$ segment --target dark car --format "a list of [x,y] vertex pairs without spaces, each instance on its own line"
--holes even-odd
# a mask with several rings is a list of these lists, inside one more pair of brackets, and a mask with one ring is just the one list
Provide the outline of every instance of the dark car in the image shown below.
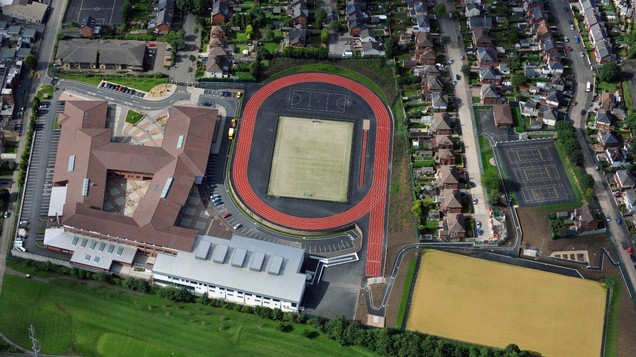
[[455,80],[460,80],[461,78],[462,77],[458,74],[456,74],[455,78],[457,79]]
[[586,109],[582,109],[581,111],[581,115],[586,115],[587,114],[587,110]]

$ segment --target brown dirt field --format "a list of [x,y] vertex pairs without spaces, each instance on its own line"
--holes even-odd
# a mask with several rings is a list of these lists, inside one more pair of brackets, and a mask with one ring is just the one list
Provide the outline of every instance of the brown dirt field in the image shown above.
[[[590,264],[596,266],[599,262],[599,252],[602,247],[612,252],[610,245],[605,235],[598,235],[558,240],[554,241],[550,239],[547,227],[546,212],[528,208],[522,208],[517,211],[523,232],[522,247],[538,248],[544,256],[553,251],[587,249],[590,255]],[[619,330],[617,352],[616,356],[632,357],[636,356],[633,337],[636,336],[636,307],[630,298],[623,283],[621,287],[621,296],[619,306]],[[622,282],[620,271],[605,260],[603,271],[589,270],[579,264],[564,262],[560,265],[576,268],[585,278],[597,280],[609,277],[615,277]]]

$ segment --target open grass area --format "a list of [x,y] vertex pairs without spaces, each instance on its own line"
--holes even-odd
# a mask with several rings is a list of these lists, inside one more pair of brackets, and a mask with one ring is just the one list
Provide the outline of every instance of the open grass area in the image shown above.
[[407,328],[457,340],[503,348],[513,342],[523,350],[530,350],[545,356],[598,356],[601,352],[606,296],[606,288],[598,282],[573,278],[546,272],[439,251],[427,250],[421,260],[407,322]]
[[611,278],[608,278],[602,281],[607,287],[610,295],[609,298],[609,314],[606,329],[605,349],[604,356],[611,357],[617,356],[618,339],[619,331],[619,314],[620,298],[622,283],[616,276]]
[[622,84],[623,93],[623,97],[625,101],[625,105],[629,113],[630,112],[634,110],[633,103],[633,99],[630,91],[629,84],[627,81],[623,81]]
[[281,116],[279,119],[273,157],[268,190],[268,195],[285,197],[342,202],[347,201],[352,142],[353,138],[353,122],[347,122],[327,120],[315,120],[304,118]]
[[130,110],[128,110],[125,121],[126,122],[132,125],[136,125],[140,121],[142,120],[144,116],[140,113],[136,111]]
[[515,106],[510,109],[512,109],[513,119],[516,133],[520,133],[525,132],[528,130],[526,126],[526,119],[521,115],[521,111],[519,106]]
[[410,261],[404,285],[404,287],[400,303],[396,325],[396,328],[402,328],[406,315],[408,303],[409,298],[411,294],[411,290],[417,264],[417,258]]
[[16,154],[17,152],[18,147],[17,143],[15,143],[5,144],[3,152],[9,154]]
[[493,159],[494,155],[493,150],[489,141],[486,137],[480,135],[479,138],[480,153],[481,155],[484,175],[489,171],[493,171],[498,175],[497,167],[489,162]]
[[64,79],[78,81],[97,86],[103,80],[146,92],[148,92],[156,85],[168,83],[168,77],[162,77],[157,78],[149,77],[119,76],[91,75],[93,76],[63,74],[60,74],[59,77]]
[[0,300],[0,331],[10,339],[25,347],[31,346],[27,330],[32,323],[35,328],[44,353],[89,356],[199,356],[222,355],[251,356],[255,355],[286,356],[351,356],[372,354],[356,347],[343,347],[321,334],[312,339],[302,336],[304,330],[315,331],[311,326],[291,323],[292,331],[285,333],[278,330],[278,322],[262,319],[257,316],[198,304],[175,303],[153,295],[141,295],[71,280],[55,280],[47,283],[6,275]]
[[36,94],[36,98],[37,97],[41,100],[45,100],[49,98],[52,98],[54,93],[54,89],[52,85],[48,84],[43,84],[45,85],[40,86]]
[[600,81],[596,83],[597,88],[599,92],[606,91],[613,93],[615,92],[618,86],[618,83],[600,82]]

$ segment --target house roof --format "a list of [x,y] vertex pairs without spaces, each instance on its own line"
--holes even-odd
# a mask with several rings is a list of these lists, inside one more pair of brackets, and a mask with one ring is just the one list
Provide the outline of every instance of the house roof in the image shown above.
[[1,8],[4,15],[12,17],[23,18],[31,19],[37,22],[42,22],[45,16],[48,9],[48,5],[44,3],[35,1],[31,2],[27,2],[23,1],[17,2],[14,1],[14,3],[10,5],[5,5]]
[[493,24],[493,20],[492,17],[482,16],[475,16],[473,17],[469,17],[467,21],[470,29],[483,28],[488,29],[492,28]]
[[170,11],[166,9],[159,11],[156,15],[154,20],[155,26],[157,26],[163,24],[170,26],[172,25],[172,15]]
[[492,107],[493,113],[493,117],[496,124],[503,125],[513,125],[513,118],[510,106],[507,102],[506,104],[494,104]]
[[636,190],[634,189],[629,189],[625,191],[625,195],[624,196],[626,201],[630,203],[631,206],[636,206]]
[[613,132],[609,131],[604,131],[606,132],[601,132],[600,137],[601,144],[605,146],[610,145],[618,145],[621,143],[621,139]]
[[438,146],[451,146],[454,144],[453,143],[450,136],[446,135],[436,135],[434,138],[435,141]]
[[449,149],[439,149],[436,154],[435,156],[437,160],[444,159],[452,159],[455,157],[453,152]]
[[445,218],[443,223],[444,227],[444,230],[450,235],[454,234],[465,233],[465,225],[464,221],[465,221],[463,213],[448,213]]
[[459,182],[459,177],[454,167],[447,165],[442,165],[438,170],[438,174],[439,180],[442,185],[449,184],[458,184]]
[[304,28],[293,28],[289,30],[288,36],[290,45],[296,44],[300,44],[304,45],[306,41],[307,34],[307,30]]
[[427,87],[429,91],[439,91],[443,90],[443,84],[439,78],[440,77],[429,76],[431,77],[426,77],[426,81]]
[[432,122],[431,127],[432,130],[451,130],[451,127],[449,122],[447,116],[442,113],[434,113]]
[[[61,131],[54,171],[53,186],[67,186],[66,201],[63,208],[62,225],[78,229],[150,244],[182,250],[191,250],[197,231],[175,226],[181,210],[185,205],[196,180],[204,176],[217,119],[217,111],[213,109],[181,106],[172,106],[169,111],[169,117],[161,147],[133,145],[111,142],[112,129],[107,126],[108,101],[67,101],[59,120]],[[148,188],[131,216],[126,216],[104,210],[108,174],[115,171],[153,175]]]
[[486,48],[481,48],[481,47],[477,49],[477,55],[478,61],[483,62],[497,62],[497,54],[495,49],[490,47]]
[[612,120],[611,115],[612,114],[600,111],[596,113],[596,122],[599,123],[603,124],[610,125],[612,124]]
[[584,224],[590,223],[596,220],[592,207],[588,204],[586,203],[580,208],[575,209],[574,212],[575,219],[579,221]]
[[488,31],[488,29],[482,28],[476,28],[472,30],[472,35],[475,45],[482,43],[485,43],[491,46],[493,45],[492,39]]
[[484,98],[498,98],[499,96],[497,92],[496,87],[492,84],[488,84],[486,85],[482,85],[480,91],[481,97]]
[[481,66],[480,69],[480,76],[481,80],[499,80],[501,79],[501,75],[499,74],[497,69],[485,66]]
[[146,43],[142,41],[114,40],[76,39],[68,40],[59,41],[56,57],[64,63],[96,63],[98,53],[99,55],[99,63],[106,64],[125,64],[131,66],[143,66],[146,49]]
[[437,92],[435,92],[431,94],[431,101],[433,108],[437,108],[442,109],[447,107],[448,103],[448,96],[445,94],[441,94]]
[[635,182],[634,181],[633,177],[631,176],[627,170],[616,170],[616,175],[618,179],[623,187],[629,186],[633,186]]
[[22,30],[21,35],[22,37],[33,38],[35,37],[37,32],[36,29],[32,28],[26,28]]
[[595,44],[595,51],[597,56],[602,59],[609,59],[613,58],[612,49],[605,40],[601,40],[603,41],[597,41]]
[[229,9],[226,1],[217,0],[213,3],[211,15],[214,16],[219,14],[224,16],[226,18],[229,14]]
[[441,195],[442,196],[441,209],[445,211],[449,209],[460,208],[462,207],[460,193],[458,190],[450,189],[443,189]]
[[619,148],[609,148],[606,150],[609,157],[612,162],[622,162],[626,159],[621,149]]
[[432,36],[429,32],[418,32],[415,37],[416,46],[419,48],[426,47],[434,47],[434,44]]

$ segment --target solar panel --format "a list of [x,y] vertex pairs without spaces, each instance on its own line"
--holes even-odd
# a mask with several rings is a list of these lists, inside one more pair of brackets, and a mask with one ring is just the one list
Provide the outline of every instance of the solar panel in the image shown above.
[[88,178],[85,178],[83,181],[82,192],[82,196],[86,197],[88,194],[88,192],[90,181]]
[[272,256],[270,259],[268,267],[268,273],[274,275],[279,275],[280,273],[281,267],[282,269],[283,258],[279,256]]
[[226,254],[227,256],[228,246],[226,245],[216,245],[216,246],[214,250],[212,259],[214,262],[223,264],[225,260]]
[[253,271],[261,271],[263,263],[265,256],[265,254],[260,252],[254,252],[252,255],[252,259],[249,265],[249,269]]
[[178,138],[178,141],[176,147],[178,149],[182,148],[184,139],[184,135],[180,135]]
[[69,157],[68,168],[68,172],[73,172],[74,170],[75,161],[76,157],[75,155],[70,155]]
[[173,181],[173,178],[171,177],[169,178],[168,178],[165,184],[161,193],[160,198],[166,198],[167,195]]
[[245,249],[239,248],[234,248],[234,253],[231,260],[231,265],[235,267],[242,267],[246,256],[247,251]]

